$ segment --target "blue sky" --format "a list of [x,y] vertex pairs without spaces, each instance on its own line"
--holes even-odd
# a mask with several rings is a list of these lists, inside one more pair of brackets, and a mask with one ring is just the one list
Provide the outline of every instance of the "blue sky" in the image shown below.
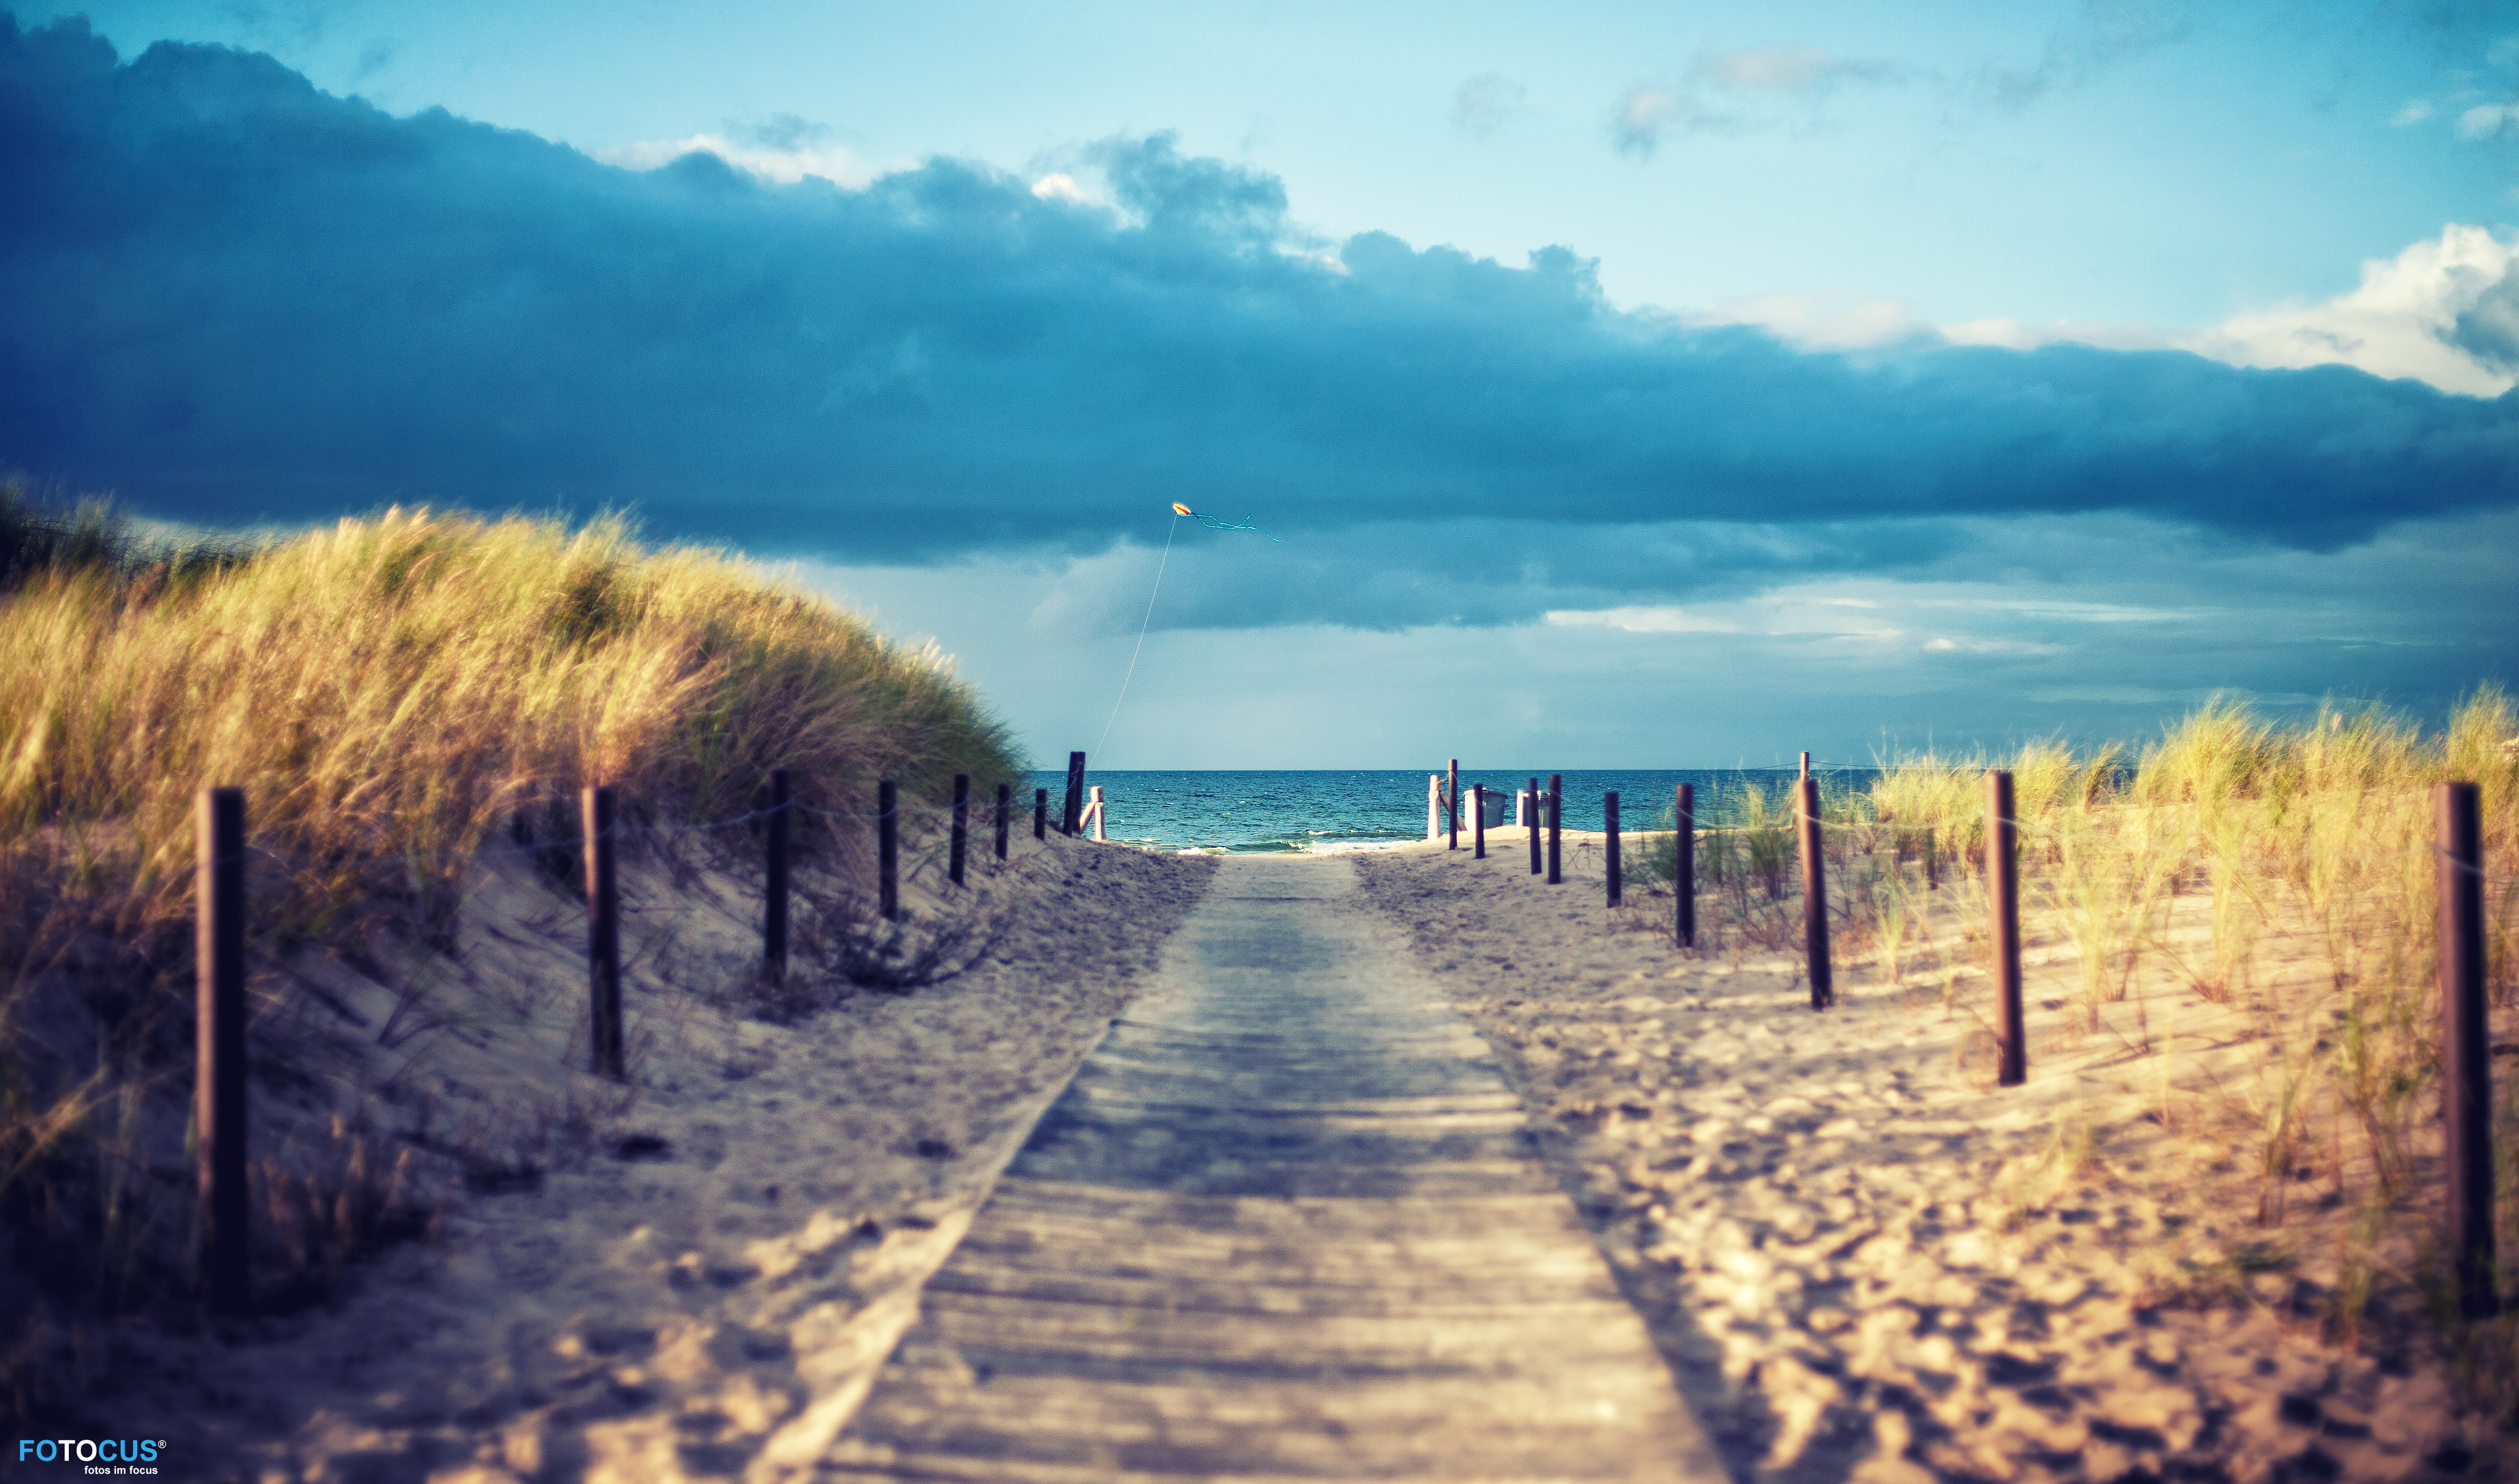
[[636,507],[652,535],[731,544],[843,594],[899,633],[936,636],[1044,757],[1101,740],[1176,498],[1283,537],[1178,530],[1128,700],[1096,759],[1115,766],[1408,765],[1456,754],[1508,766],[1703,765],[2044,735],[2137,735],[2216,688],[2285,710],[2337,694],[2430,710],[2519,666],[2506,616],[2519,509],[2519,5],[2037,6],[1164,7],[104,5],[79,27],[22,8],[0,45],[0,184],[27,208],[0,247],[0,464],[178,520],[293,522],[420,499],[490,509]]

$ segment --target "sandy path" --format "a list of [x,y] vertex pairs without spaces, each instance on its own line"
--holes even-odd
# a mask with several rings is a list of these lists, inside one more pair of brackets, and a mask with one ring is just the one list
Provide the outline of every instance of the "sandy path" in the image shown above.
[[1162,970],[1046,1114],[924,1298],[924,1314],[823,1468],[847,1477],[1077,1481],[1246,1478],[1720,1480],[1722,1471],[1563,1190],[1530,1152],[1525,1113],[1483,1046],[1439,996],[1399,934],[1366,903],[1345,859],[1226,859],[1213,890],[1168,947]]
[[[1481,1032],[1549,1132],[1544,1147],[1580,1192],[1583,1213],[1738,1479],[1812,1481],[2429,1479],[2480,1476],[2485,1445],[2464,1439],[2444,1371],[2415,1347],[2331,1345],[2320,1332],[2320,1235],[2258,1225],[2255,1194],[2205,1138],[2171,1140],[2149,1114],[2162,1101],[2127,1084],[2162,1074],[2107,1036],[2070,1036],[2060,983],[2073,964],[2033,932],[2030,1085],[1997,1090],[1982,1021],[1926,984],[1841,961],[1835,1009],[1815,1014],[1796,958],[1731,940],[1724,950],[1683,952],[1660,928],[1667,895],[1606,908],[1598,852],[1569,832],[1568,883],[1548,888],[1528,874],[1520,830],[1491,831],[1489,858],[1420,846],[1361,858],[1367,895],[1411,933],[1425,964]],[[2185,1016],[2198,1069],[2240,1097],[2267,1055],[2231,1013],[2163,993],[2149,1013]],[[2248,1274],[2235,1255],[2273,1238],[2301,1247],[2298,1269]],[[1975,961],[1951,925],[1941,962]]]

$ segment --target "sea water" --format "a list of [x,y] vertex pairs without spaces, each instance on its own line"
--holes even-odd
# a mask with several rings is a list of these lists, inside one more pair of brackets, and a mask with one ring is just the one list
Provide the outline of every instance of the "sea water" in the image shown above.
[[[1418,770],[1095,770],[1085,780],[1105,790],[1108,839],[1159,850],[1241,853],[1334,852],[1390,848],[1426,838],[1428,772]],[[1797,774],[1791,769],[1723,769],[1715,770],[1588,770],[1563,773],[1565,829],[1604,829],[1604,795],[1614,790],[1621,798],[1622,831],[1668,828],[1677,784],[1693,784],[1701,825],[1729,823],[1751,788],[1782,805]],[[1460,778],[1465,799],[1479,783],[1505,797],[1503,820],[1514,821],[1512,795],[1527,787],[1533,773],[1464,769]],[[1823,788],[1831,794],[1867,787],[1874,769],[1839,768],[1823,773]],[[1048,789],[1053,828],[1065,797],[1064,771],[1035,772],[1033,786]],[[1466,807],[1461,820],[1464,842],[1472,833]],[[1536,773],[1543,790],[1549,774]]]

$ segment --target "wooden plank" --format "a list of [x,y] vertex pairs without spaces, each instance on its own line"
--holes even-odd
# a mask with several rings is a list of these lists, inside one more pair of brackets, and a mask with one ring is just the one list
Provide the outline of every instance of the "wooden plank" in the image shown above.
[[1168,945],[1163,972],[1052,1105],[924,1297],[922,1314],[821,1468],[840,1477],[1012,1481],[1248,1479],[1722,1480],[1720,1465],[1562,1188],[1535,1157],[1526,1115],[1485,1048],[1353,891],[1353,872],[1339,862],[1231,859],[1204,904]]

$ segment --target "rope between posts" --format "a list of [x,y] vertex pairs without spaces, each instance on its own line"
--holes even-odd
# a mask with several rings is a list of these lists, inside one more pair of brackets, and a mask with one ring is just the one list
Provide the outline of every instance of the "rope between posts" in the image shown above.
[[[420,866],[503,858],[537,857],[584,847],[589,838],[580,832],[561,837],[463,851],[386,851],[366,858],[373,861],[391,860]],[[676,825],[641,824],[618,819],[594,836],[599,842],[641,838],[659,840],[726,830],[775,817],[782,806],[768,806],[717,820]],[[873,822],[914,813],[926,816],[942,815],[948,810],[896,804],[891,813],[822,808],[791,800],[783,807],[792,811],[840,821]],[[295,867],[343,863],[249,840],[236,855],[218,857],[212,864],[230,864],[255,855],[275,864]],[[197,858],[167,875],[178,877],[196,872],[200,864]],[[973,811],[985,819],[994,813],[994,804],[974,803]]]

